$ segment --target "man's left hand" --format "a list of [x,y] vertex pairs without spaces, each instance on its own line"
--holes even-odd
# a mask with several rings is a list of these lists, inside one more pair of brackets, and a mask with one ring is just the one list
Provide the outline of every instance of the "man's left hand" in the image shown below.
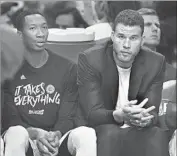
[[147,109],[143,109],[143,110],[140,115],[140,117],[141,115],[140,120],[130,120],[130,123],[135,126],[140,127],[142,128],[147,127],[152,123],[152,119],[155,117],[149,113],[151,111],[156,108],[153,106],[148,108]]
[[59,147],[59,140],[60,140],[62,135],[60,131],[52,131],[48,133],[48,140],[50,143],[52,147],[57,148]]

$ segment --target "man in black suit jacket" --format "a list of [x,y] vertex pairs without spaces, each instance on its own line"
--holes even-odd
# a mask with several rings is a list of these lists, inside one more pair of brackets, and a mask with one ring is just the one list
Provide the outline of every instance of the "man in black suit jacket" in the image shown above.
[[94,127],[97,133],[98,152],[98,156],[168,156],[168,142],[165,131],[157,127],[156,128],[157,116],[161,99],[162,86],[165,73],[165,58],[161,54],[155,53],[149,50],[141,48],[143,41],[144,21],[142,17],[138,12],[131,10],[124,10],[118,14],[115,20],[112,36],[111,37],[113,44],[109,42],[104,44],[98,45],[79,55],[78,64],[78,82],[81,107],[84,113],[89,126]]

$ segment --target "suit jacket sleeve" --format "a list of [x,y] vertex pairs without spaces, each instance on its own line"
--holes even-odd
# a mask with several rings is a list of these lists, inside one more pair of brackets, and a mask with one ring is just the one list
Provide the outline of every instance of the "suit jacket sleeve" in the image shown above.
[[108,110],[104,107],[104,103],[101,92],[101,77],[100,72],[90,65],[88,59],[87,60],[85,53],[84,55],[83,53],[79,55],[78,62],[78,77],[77,81],[79,88],[79,97],[80,103],[87,121],[90,126],[95,126],[103,124],[107,124],[116,123],[114,120],[112,113],[113,113],[113,110]]
[[69,69],[65,76],[65,80],[63,86],[64,90],[62,94],[61,104],[60,105],[58,113],[58,117],[56,120],[56,122],[53,129],[54,131],[56,130],[60,130],[62,134],[63,134],[70,130],[74,128],[74,121],[73,121],[76,114],[77,105],[78,95],[77,78],[77,66],[76,64],[72,64]]
[[144,106],[147,108],[151,106],[155,106],[156,107],[155,110],[151,111],[150,114],[154,115],[153,123],[151,124],[155,125],[157,123],[158,119],[159,106],[160,106],[162,95],[162,91],[163,85],[165,74],[166,62],[165,64],[165,59],[163,56],[163,58],[160,65],[159,72],[158,70],[157,74],[154,79],[149,89],[146,94],[147,99],[148,97],[148,103]]

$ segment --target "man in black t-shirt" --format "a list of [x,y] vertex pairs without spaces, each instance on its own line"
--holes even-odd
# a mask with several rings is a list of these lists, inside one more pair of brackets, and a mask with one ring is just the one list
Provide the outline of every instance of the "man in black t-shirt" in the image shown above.
[[38,12],[26,10],[20,13],[17,18],[17,22],[16,24],[18,32],[22,39],[25,47],[25,58],[21,67],[11,81],[7,82],[4,88],[4,118],[6,118],[4,139],[5,143],[5,156],[19,155],[17,156],[45,155],[83,156],[96,156],[96,138],[95,131],[91,128],[80,126],[82,127],[75,128],[74,121],[76,114],[78,93],[76,84],[77,72],[76,64],[45,49],[45,45],[48,35],[48,29],[46,21],[43,15]]

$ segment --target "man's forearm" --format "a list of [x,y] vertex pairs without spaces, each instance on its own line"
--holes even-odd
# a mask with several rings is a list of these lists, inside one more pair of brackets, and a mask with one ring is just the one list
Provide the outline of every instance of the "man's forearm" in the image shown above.
[[100,109],[98,110],[94,110],[89,113],[88,118],[88,122],[90,126],[96,126],[104,124],[115,124],[117,123],[114,118],[113,115],[113,110]]
[[39,128],[30,127],[28,128],[27,129],[27,130],[29,134],[30,139],[32,140],[36,140],[40,138],[41,137],[45,136],[48,132],[44,130]]

